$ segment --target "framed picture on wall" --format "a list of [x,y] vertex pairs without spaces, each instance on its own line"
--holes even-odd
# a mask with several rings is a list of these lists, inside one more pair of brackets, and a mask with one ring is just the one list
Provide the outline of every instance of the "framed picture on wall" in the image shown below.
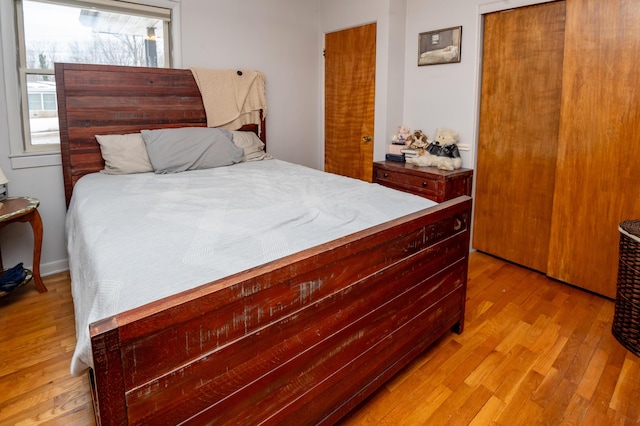
[[418,66],[454,63],[460,62],[461,58],[461,44],[462,26],[458,26],[439,30],[420,33],[419,38]]

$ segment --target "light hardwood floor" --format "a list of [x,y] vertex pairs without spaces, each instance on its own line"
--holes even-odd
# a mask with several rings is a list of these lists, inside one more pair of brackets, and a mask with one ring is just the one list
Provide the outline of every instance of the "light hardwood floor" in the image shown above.
[[[480,253],[471,253],[465,330],[462,335],[450,334],[445,336],[342,421],[340,425],[518,425],[640,425],[640,359],[623,348],[610,333],[614,307],[611,301],[553,281],[539,274]],[[0,425],[90,425],[94,423],[87,377],[74,378],[69,375],[69,363],[75,339],[72,304],[67,273],[44,278],[50,292],[40,295],[31,284],[0,300]]]

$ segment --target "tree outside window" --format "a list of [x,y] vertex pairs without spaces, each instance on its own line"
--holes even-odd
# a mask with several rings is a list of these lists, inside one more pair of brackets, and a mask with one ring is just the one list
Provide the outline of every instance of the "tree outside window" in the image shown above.
[[155,67],[166,67],[171,66],[165,54],[168,49],[168,41],[170,12],[166,9],[114,2],[111,9],[103,1],[99,5],[86,1],[65,5],[63,0],[52,3],[45,0],[17,0],[17,14],[22,23],[22,32],[19,36],[21,43],[21,62],[20,73],[23,97],[23,117],[25,133],[28,137],[27,150],[51,149],[59,144],[57,105],[55,89],[54,62],[62,62]]

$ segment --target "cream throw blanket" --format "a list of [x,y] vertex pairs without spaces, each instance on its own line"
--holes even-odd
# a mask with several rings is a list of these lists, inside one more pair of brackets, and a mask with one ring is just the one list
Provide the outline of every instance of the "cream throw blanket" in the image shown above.
[[266,116],[265,78],[262,72],[242,70],[240,76],[237,70],[219,70],[196,68],[190,68],[200,90],[202,97],[207,117],[207,127],[221,127],[234,130],[245,124],[260,123],[260,109]]

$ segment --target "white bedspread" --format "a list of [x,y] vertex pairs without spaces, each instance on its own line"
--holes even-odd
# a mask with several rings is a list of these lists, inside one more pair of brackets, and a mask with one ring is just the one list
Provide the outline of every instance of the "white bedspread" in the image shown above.
[[165,175],[145,174],[123,175],[90,174],[84,177],[76,184],[67,217],[67,235],[78,341],[71,365],[71,374],[78,375],[92,365],[88,325],[100,319],[287,255],[434,205],[431,201],[373,184],[326,173],[277,160],[242,163],[227,167]]

